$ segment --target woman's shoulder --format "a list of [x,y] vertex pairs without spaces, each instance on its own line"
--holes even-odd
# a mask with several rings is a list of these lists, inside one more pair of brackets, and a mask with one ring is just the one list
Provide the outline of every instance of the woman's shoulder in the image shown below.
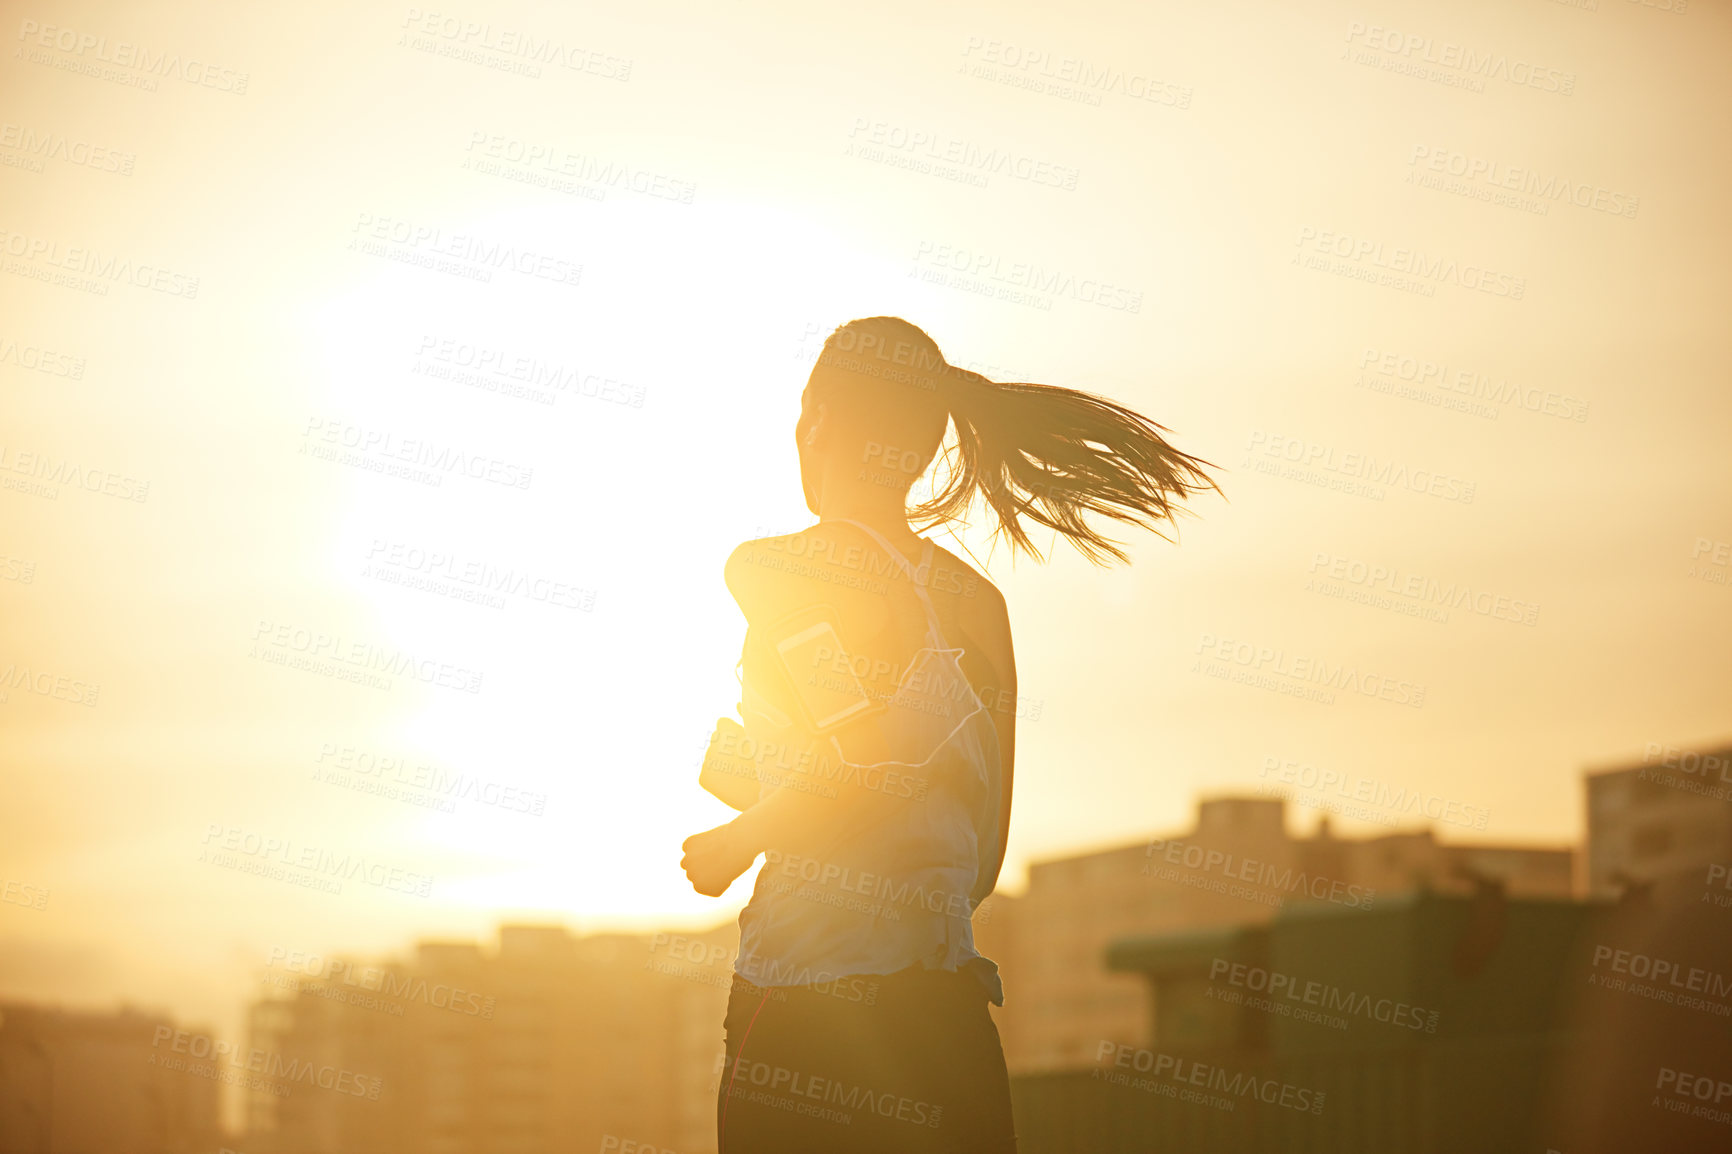
[[724,565],[724,576],[731,589],[738,578],[742,578],[753,571],[753,567],[760,569],[777,569],[781,567],[780,562],[789,555],[788,543],[801,534],[788,534],[779,536],[754,538],[744,541],[733,549]]
[[724,571],[731,585],[734,579],[759,571],[834,581],[840,574],[853,573],[876,579],[894,573],[900,567],[866,533],[848,522],[820,522],[794,533],[750,539],[737,546],[729,556]]
[[787,561],[793,554],[788,543],[800,534],[790,534],[780,536],[749,539],[734,548],[724,564],[724,581],[738,604],[750,617],[757,606],[784,597],[790,585]]
[[819,523],[794,533],[749,539],[733,549],[724,566],[724,579],[732,595],[751,618],[760,607],[790,608],[820,595],[826,600],[852,600],[866,594],[882,592],[881,582],[894,571],[894,565],[869,539],[848,526]]
[[[724,578],[731,593],[750,618],[761,608],[787,606],[816,598],[833,601],[876,600],[899,575],[900,566],[873,539],[846,523],[819,523],[794,533],[749,539],[733,549],[724,566]],[[958,622],[977,637],[1008,631],[1008,606],[1002,593],[993,582],[950,550],[933,543],[932,564],[920,579],[933,598],[953,601]]]

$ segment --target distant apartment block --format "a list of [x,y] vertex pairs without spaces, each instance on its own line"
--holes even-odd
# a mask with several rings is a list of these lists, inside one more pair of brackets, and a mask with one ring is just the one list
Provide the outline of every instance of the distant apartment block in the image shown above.
[[282,958],[270,980],[281,991],[283,973],[291,977],[289,996],[270,996],[251,1007],[252,1046],[262,1050],[335,1065],[381,1083],[379,1096],[253,1093],[248,1102],[246,1154],[306,1154],[363,1151],[374,1154],[485,1154],[618,1148],[628,1142],[692,1154],[714,1151],[716,1073],[737,929],[731,923],[703,933],[575,936],[560,926],[503,926],[497,951],[472,943],[422,942],[409,962],[328,961],[295,970]]
[[1650,742],[1639,762],[1587,773],[1585,781],[1587,813],[1586,890],[1591,897],[1617,897],[1626,886],[1717,863],[1732,863],[1732,743],[1708,749],[1683,748]]
[[233,1067],[224,1054],[212,1058],[209,1032],[184,1029],[166,1017],[124,1008],[117,1012],[83,1012],[0,1002],[0,1151],[150,1151],[154,1154],[215,1154],[221,1145],[218,1117],[218,1078]]
[[1286,829],[1284,800],[1260,797],[1224,797],[1200,802],[1194,828],[1174,836],[1032,865],[1026,894],[1004,904],[994,926],[977,934],[982,950],[1001,964],[1007,1001],[998,1019],[1008,1064],[1013,1074],[1068,1067],[1089,1062],[1102,1039],[1126,1045],[1146,1045],[1149,1016],[1146,984],[1129,974],[1108,972],[1102,960],[1110,943],[1118,939],[1266,922],[1282,907],[1322,902],[1346,909],[1372,909],[1379,900],[1402,893],[1471,894],[1479,884],[1496,884],[1511,897],[1568,898],[1572,893],[1572,849],[1439,843],[1429,829],[1358,839],[1336,838],[1325,818],[1310,837],[1293,837]]

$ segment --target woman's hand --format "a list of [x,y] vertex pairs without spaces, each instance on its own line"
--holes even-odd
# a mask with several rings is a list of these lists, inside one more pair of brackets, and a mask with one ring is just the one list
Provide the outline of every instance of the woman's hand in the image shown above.
[[749,844],[741,829],[731,822],[689,837],[682,844],[684,854],[681,865],[696,891],[706,896],[719,897],[734,881],[751,867],[757,856],[757,849]]

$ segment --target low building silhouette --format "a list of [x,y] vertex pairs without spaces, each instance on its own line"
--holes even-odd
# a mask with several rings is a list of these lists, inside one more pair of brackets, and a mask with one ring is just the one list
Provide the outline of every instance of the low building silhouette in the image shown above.
[[218,1078],[229,1066],[210,1059],[208,1032],[185,1030],[168,1017],[127,1008],[114,1012],[87,1012],[0,1001],[0,1152],[64,1152],[149,1151],[153,1154],[215,1154],[224,1145],[219,1127]]
[[1419,890],[1362,910],[1317,903],[1286,908],[1266,924],[1121,940],[1108,949],[1107,965],[1147,983],[1152,1007],[1146,1045],[1126,1046],[1102,1038],[1085,1068],[1019,1077],[1013,1083],[1021,1148],[1029,1154],[1063,1150],[1118,1151],[1206,1148],[1219,1154],[1252,1154],[1299,1149],[1356,1152],[1427,1150],[1506,1154],[1546,1150],[1544,1107],[1557,1065],[1570,1046],[1570,987],[1560,978],[1579,964],[1601,907],[1567,899],[1509,898],[1497,882],[1485,882],[1469,897]]
[[1347,910],[1374,908],[1389,897],[1422,889],[1441,894],[1471,894],[1479,879],[1497,879],[1511,896],[1569,898],[1574,870],[1572,848],[1443,843],[1428,828],[1363,838],[1337,838],[1325,816],[1312,836],[1296,837],[1287,832],[1282,798],[1230,796],[1200,801],[1195,826],[1179,835],[1033,864],[1024,895],[1003,903],[992,927],[976,930],[983,952],[999,961],[1007,989],[999,1027],[1012,1074],[1057,1069],[1088,1062],[1101,1038],[1136,1047],[1149,1041],[1146,984],[1130,974],[1109,971],[1100,962],[1109,944],[1121,938],[1268,922],[1284,909],[1310,902]]

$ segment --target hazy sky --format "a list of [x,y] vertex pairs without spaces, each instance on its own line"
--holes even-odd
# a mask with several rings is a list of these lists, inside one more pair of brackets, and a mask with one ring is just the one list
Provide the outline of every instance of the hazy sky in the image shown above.
[[[1580,837],[1582,768],[1731,734],[1727,289],[1732,20],[1720,6],[1512,4],[891,4],[847,13],[791,3],[571,7],[471,1],[448,10],[395,5],[10,5],[0,83],[0,479],[0,880],[49,892],[43,908],[0,902],[0,993],[99,1005],[123,997],[233,1029],[270,948],[386,952],[424,935],[489,936],[500,919],[559,920],[581,929],[719,920],[749,893],[749,874],[722,904],[693,895],[678,867],[680,840],[728,816],[694,781],[713,719],[732,710],[742,622],[720,579],[734,543],[807,524],[791,439],[801,386],[824,333],[854,316],[901,314],[930,331],[950,359],[997,377],[1082,386],[1138,407],[1215,464],[1227,499],[1201,498],[1175,546],[1132,533],[1133,567],[1099,571],[1065,548],[1046,567],[990,559],[1011,606],[1024,702],[1006,888],[1031,860],[1182,828],[1200,794],[1257,789],[1269,759],[1452,800],[1491,816],[1446,838],[1565,844]],[[223,842],[366,858],[396,880],[326,894],[209,859]],[[367,685],[287,664],[319,646],[421,669]],[[422,764],[478,785],[444,812],[356,788],[407,785]],[[503,574],[509,590],[482,604],[414,585]],[[568,387],[512,395],[538,373]]]

